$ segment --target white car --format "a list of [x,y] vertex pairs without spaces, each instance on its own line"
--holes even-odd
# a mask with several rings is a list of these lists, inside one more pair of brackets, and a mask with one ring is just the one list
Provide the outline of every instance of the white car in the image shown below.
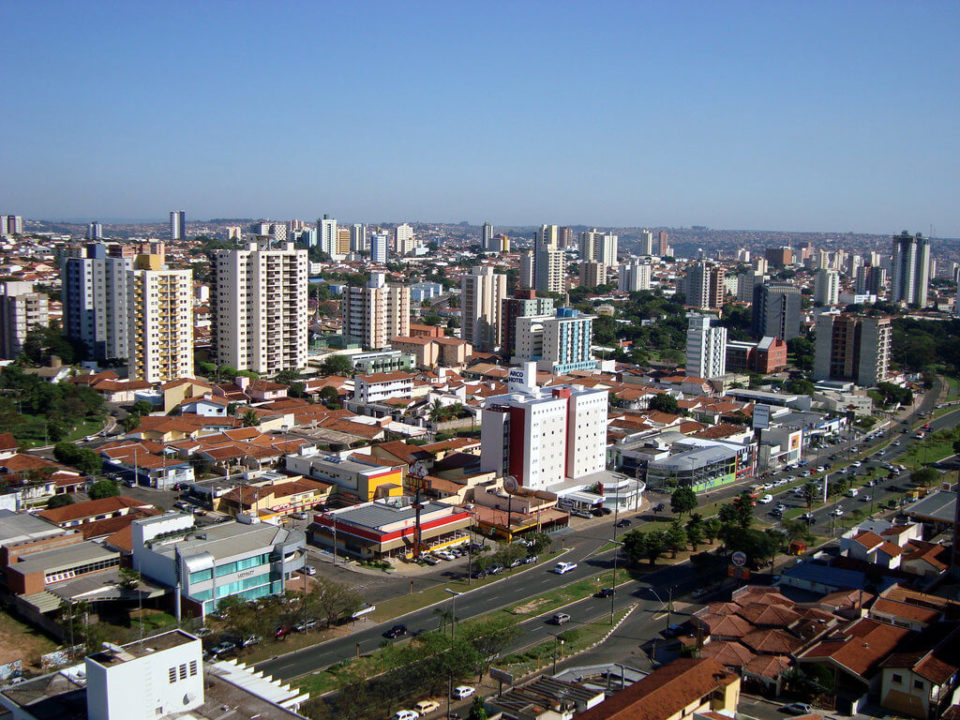
[[448,551],[444,550],[436,551],[435,555],[440,558],[447,561],[451,561],[456,559],[454,555]]
[[769,494],[765,494],[758,500],[762,504],[768,504],[772,502],[773,500],[773,496]]
[[851,465],[852,467],[859,468],[862,466],[862,462],[860,461],[854,461]]
[[844,511],[842,507],[837,507],[831,514],[836,517],[840,517],[844,515]]
[[412,710],[399,710],[392,716],[391,720],[418,720],[420,716],[418,713]]
[[461,685],[453,689],[452,694],[452,698],[457,699],[463,699],[467,698],[471,696],[475,693],[475,688],[469,686]]
[[577,565],[576,563],[564,562],[558,562],[551,571],[554,573],[560,575],[566,574],[566,573],[576,569]]

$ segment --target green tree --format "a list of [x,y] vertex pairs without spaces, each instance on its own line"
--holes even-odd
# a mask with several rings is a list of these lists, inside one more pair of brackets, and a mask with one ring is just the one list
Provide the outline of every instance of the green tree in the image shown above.
[[111,480],[104,479],[96,482],[91,485],[87,492],[88,497],[92,500],[118,496],[120,495],[120,489],[117,483]]
[[679,407],[677,399],[667,393],[660,393],[651,398],[649,402],[648,409],[652,411],[658,411],[671,414],[679,414]]
[[132,412],[141,416],[150,414],[155,409],[152,403],[144,400],[138,400],[132,404],[131,412]]
[[818,494],[817,488],[815,483],[811,481],[806,483],[802,487],[802,496],[806,502],[807,509],[811,508],[814,501],[817,498]]
[[73,496],[67,493],[63,493],[52,496],[47,502],[47,509],[53,509],[69,505],[74,503],[74,499]]
[[475,696],[470,709],[467,720],[488,720],[489,716],[484,706],[484,701],[480,695]]
[[922,468],[912,472],[910,476],[910,480],[913,484],[924,487],[930,487],[938,483],[941,479],[941,474],[936,470],[932,468]]
[[330,355],[325,358],[320,369],[322,374],[349,377],[353,376],[353,365],[349,358],[343,355]]
[[256,412],[252,408],[245,411],[241,417],[244,427],[253,427],[259,425],[260,421],[259,417]]
[[666,532],[665,537],[667,549],[672,553],[672,557],[676,558],[678,552],[686,548],[687,540],[687,534],[679,520],[675,519]]
[[697,508],[697,497],[695,492],[689,486],[684,486],[676,489],[671,496],[671,511],[676,515],[682,518],[684,514],[691,512]]
[[714,541],[720,534],[722,526],[721,522],[717,517],[712,517],[705,520],[702,528],[704,537],[708,542],[713,543]]
[[696,552],[698,545],[704,541],[704,523],[699,514],[694,513],[687,523],[686,528],[687,541],[689,542],[693,551]]
[[339,399],[338,391],[333,386],[326,386],[319,391],[319,398],[322,403],[327,406],[338,405]]

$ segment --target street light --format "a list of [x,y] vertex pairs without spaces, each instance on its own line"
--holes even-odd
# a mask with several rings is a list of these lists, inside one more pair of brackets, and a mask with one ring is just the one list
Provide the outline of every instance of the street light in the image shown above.
[[610,609],[610,625],[614,625],[614,603],[617,585],[617,570],[619,551],[623,543],[614,539],[612,542],[616,544],[613,566],[613,576]]
[[555,675],[557,671],[557,653],[558,645],[561,646],[564,644],[564,640],[558,636],[555,636],[555,640],[553,656],[553,674]]
[[451,640],[455,640],[455,634],[456,612],[455,608],[456,598],[462,593],[444,587],[444,591],[452,596],[451,623]]

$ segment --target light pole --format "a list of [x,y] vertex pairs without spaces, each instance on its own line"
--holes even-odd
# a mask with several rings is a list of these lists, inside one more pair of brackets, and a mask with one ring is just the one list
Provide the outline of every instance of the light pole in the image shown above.
[[619,550],[623,543],[616,540],[612,540],[616,545],[613,566],[613,575],[612,588],[610,600],[610,625],[614,625],[614,603],[617,585],[617,574]]
[[451,641],[455,640],[456,609],[456,598],[462,593],[444,587],[444,591],[452,596],[451,621]]
[[555,642],[553,656],[553,674],[555,675],[557,671],[557,654],[558,646],[562,646],[565,641],[558,636],[555,636]]

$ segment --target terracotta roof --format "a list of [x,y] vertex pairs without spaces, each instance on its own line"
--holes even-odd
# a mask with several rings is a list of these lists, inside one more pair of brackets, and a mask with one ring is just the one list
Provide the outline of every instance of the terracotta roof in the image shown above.
[[707,439],[721,439],[745,432],[745,426],[738,425],[731,423],[720,422],[719,424],[708,427],[700,432],[696,433],[695,437]]
[[37,515],[55,524],[77,520],[126,509],[137,508],[151,508],[152,504],[123,496],[118,496],[87,501],[41,511]]
[[750,622],[738,615],[716,615],[708,613],[696,616],[706,625],[711,636],[736,638],[742,638],[749,633],[757,629]]
[[744,667],[744,671],[754,675],[775,679],[792,664],[791,658],[783,655],[758,655]]
[[774,603],[754,602],[743,605],[736,613],[756,626],[770,626],[787,627],[799,619],[801,615],[793,609],[784,605],[779,605]]
[[85,523],[80,526],[84,539],[89,540],[110,536],[131,525],[134,520],[163,514],[160,509],[153,507],[137,508],[124,515]]
[[918,561],[924,561],[932,566],[941,570],[946,570],[949,566],[949,549],[942,545],[914,540],[910,540],[904,549],[903,563]]
[[287,390],[289,386],[287,385],[261,379],[257,379],[251,381],[246,388],[246,392],[255,391],[265,392]]
[[402,380],[411,380],[417,376],[413,373],[409,373],[398,371],[393,372],[377,373],[365,375],[359,375],[354,378],[355,382],[362,381],[368,384],[372,384],[384,382],[390,382]]
[[426,345],[431,343],[434,339],[433,337],[420,336],[420,337],[399,336],[392,338],[391,343],[404,344]]
[[757,653],[763,653],[779,655],[788,655],[794,653],[803,645],[803,641],[780,629],[767,629],[765,630],[758,630],[747,635],[742,639],[743,643]]
[[733,668],[738,668],[747,664],[756,657],[755,653],[738,641],[711,641],[702,646],[700,656],[711,658],[724,665]]
[[18,444],[13,434],[9,433],[0,433],[0,451],[16,450],[18,448]]
[[892,600],[880,596],[870,608],[870,613],[880,613],[915,622],[926,623],[933,623],[941,616],[941,612],[935,609]]
[[872,550],[877,548],[883,544],[884,540],[878,535],[870,531],[862,531],[851,539],[856,542],[868,550]]
[[723,687],[737,680],[737,675],[726,670],[719,662],[709,658],[680,658],[660,668],[592,708],[578,715],[578,720],[665,720],[679,713],[687,706],[714,692],[719,687]]
[[871,674],[873,670],[911,634],[910,630],[865,618],[855,621],[831,638],[816,645],[802,654],[801,658],[806,661],[832,660],[853,673],[862,677]]
[[213,389],[213,386],[209,383],[205,381],[193,378],[181,378],[179,379],[173,380],[160,385],[160,390],[164,391],[188,384],[192,384],[209,389]]

